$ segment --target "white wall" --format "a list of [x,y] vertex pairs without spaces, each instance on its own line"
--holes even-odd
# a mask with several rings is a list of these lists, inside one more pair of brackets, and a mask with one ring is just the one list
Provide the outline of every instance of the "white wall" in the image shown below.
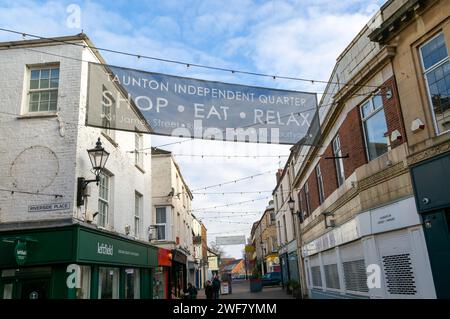
[[[172,157],[170,154],[156,154],[152,156],[152,172],[155,172],[152,176],[153,193],[153,211],[155,212],[157,206],[164,206],[171,207],[171,213],[168,226],[170,230],[167,241],[158,243],[169,249],[178,248],[183,248],[190,252],[189,260],[193,260],[192,229],[193,217],[190,211],[191,207],[191,201],[190,197],[183,193],[183,186],[186,191],[187,186],[183,181]],[[173,187],[174,191],[174,196],[167,196],[171,191]],[[179,240],[179,245],[175,245],[177,236]]]

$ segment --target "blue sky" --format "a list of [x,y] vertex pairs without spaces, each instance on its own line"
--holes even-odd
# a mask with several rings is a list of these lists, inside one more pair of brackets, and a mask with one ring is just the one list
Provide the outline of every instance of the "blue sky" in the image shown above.
[[[32,1],[24,0],[10,1],[0,0],[0,27],[46,36],[57,36],[80,33],[82,29],[97,46],[163,58],[222,67],[289,76],[327,80],[337,57],[382,4],[383,0],[298,0],[262,1],[238,0],[218,1],[214,0],[116,1]],[[284,163],[277,158],[241,159],[229,159],[177,157],[188,184],[194,189],[282,167]],[[323,92],[324,85],[282,80],[275,80],[206,70],[110,54],[102,53],[108,63],[116,65],[203,79],[315,92]],[[273,155],[288,154],[289,146],[254,145],[205,141],[192,141],[167,147],[179,154]],[[205,223],[211,235],[209,241],[214,240],[215,233],[249,234],[251,223],[260,215],[251,215],[237,219],[206,219]],[[264,197],[269,193],[242,195],[199,195],[194,197],[194,208],[206,207]],[[226,187],[207,190],[211,192],[231,191],[270,190],[276,185],[274,173]],[[234,206],[226,209],[236,211],[262,211],[268,202],[264,200],[245,205]],[[74,28],[69,22],[71,4],[77,5],[81,11],[80,25]],[[151,144],[156,145],[177,141],[173,138],[154,137]],[[236,257],[241,256],[242,247],[226,247],[227,253]],[[22,39],[18,36],[0,32],[0,41]]]

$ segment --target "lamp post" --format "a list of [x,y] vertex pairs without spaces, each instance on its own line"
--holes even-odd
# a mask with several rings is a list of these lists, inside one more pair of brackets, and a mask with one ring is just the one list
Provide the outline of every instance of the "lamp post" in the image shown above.
[[101,142],[99,137],[94,148],[87,150],[90,161],[95,175],[95,179],[87,180],[83,177],[78,177],[77,190],[77,206],[81,206],[84,205],[84,193],[86,188],[88,184],[94,182],[98,185],[100,180],[100,173],[104,168],[110,153],[105,150]]

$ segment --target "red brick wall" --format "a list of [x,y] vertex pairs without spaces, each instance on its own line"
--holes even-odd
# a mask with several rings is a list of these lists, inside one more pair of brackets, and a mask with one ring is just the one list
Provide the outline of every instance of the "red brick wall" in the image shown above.
[[364,138],[363,133],[359,107],[356,107],[348,113],[346,118],[339,129],[339,133],[342,151],[344,157],[348,153],[350,158],[343,159],[344,163],[345,178],[347,178],[359,167],[367,163]]
[[[349,159],[343,159],[344,164],[345,178],[347,178],[359,167],[367,163],[364,136],[359,107],[355,107],[347,115],[338,132],[340,139],[343,157],[349,153]],[[381,90],[388,131],[389,135],[395,130],[399,130],[402,136],[402,139],[391,144],[393,148],[405,142],[405,130],[400,107],[395,79],[393,76],[383,84]],[[337,188],[337,174],[334,160],[322,158],[319,163],[320,163],[324,186],[324,191],[325,199],[333,193]],[[315,171],[314,169],[308,179],[310,198],[311,213],[319,206],[319,194],[317,180]],[[330,157],[334,156],[332,148],[332,144],[329,144],[322,157]],[[303,209],[306,210],[306,198],[302,187],[300,194],[303,204]],[[393,91],[391,99],[386,99],[386,92],[389,88]]]
[[[402,118],[401,110],[398,95],[395,77],[393,76],[384,83],[383,83],[381,91],[385,115],[388,129],[389,137],[393,131],[398,130],[401,134],[402,138],[391,143],[392,149],[400,145],[406,141],[406,135],[404,125]],[[392,92],[392,97],[389,99],[386,98],[386,92],[390,89]]]
[[325,199],[335,191],[338,187],[337,182],[337,174],[335,165],[335,161],[332,159],[325,159],[325,157],[330,157],[334,156],[331,143],[326,149],[323,155],[323,158],[319,161],[323,180],[324,187],[324,191]]

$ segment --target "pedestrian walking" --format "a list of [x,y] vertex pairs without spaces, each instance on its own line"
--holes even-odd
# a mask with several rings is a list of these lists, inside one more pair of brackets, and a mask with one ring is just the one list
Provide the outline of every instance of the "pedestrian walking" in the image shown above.
[[206,283],[205,287],[205,291],[206,299],[213,299],[214,295],[214,290],[212,284],[210,280],[209,279]]
[[197,299],[197,292],[198,294],[196,287],[195,287],[190,283],[188,283],[187,294],[188,292],[188,298],[191,299]]
[[219,279],[218,276],[219,275],[215,275],[212,283],[214,294],[213,300],[214,299],[219,299],[220,293],[220,288],[221,284]]

